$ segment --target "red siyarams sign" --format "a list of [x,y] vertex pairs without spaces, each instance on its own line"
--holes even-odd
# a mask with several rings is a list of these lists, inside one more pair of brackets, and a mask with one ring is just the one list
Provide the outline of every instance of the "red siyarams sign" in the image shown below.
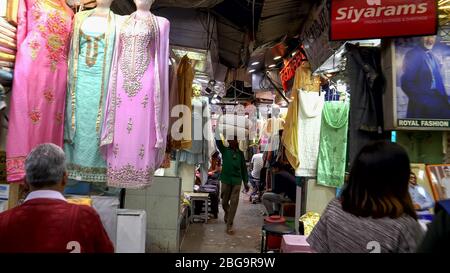
[[436,34],[438,25],[437,14],[437,0],[331,0],[331,27],[330,40],[350,40],[391,37],[411,36],[432,35]]

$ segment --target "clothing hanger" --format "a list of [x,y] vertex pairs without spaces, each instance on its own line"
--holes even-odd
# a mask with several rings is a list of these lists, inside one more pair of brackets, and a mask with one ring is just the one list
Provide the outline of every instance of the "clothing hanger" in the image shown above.
[[97,6],[96,1],[97,0],[75,0],[70,2],[73,2],[67,5],[70,6],[75,13],[81,12],[82,11],[86,9],[92,9],[96,7]]
[[329,94],[328,96],[329,100],[327,101],[336,101],[338,100],[338,96],[336,88],[332,85],[330,83],[329,88]]

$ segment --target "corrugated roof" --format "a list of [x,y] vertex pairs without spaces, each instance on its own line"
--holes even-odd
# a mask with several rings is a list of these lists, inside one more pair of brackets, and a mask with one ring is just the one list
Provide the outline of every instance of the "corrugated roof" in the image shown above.
[[[225,0],[157,0],[153,5],[152,9],[155,9],[163,7],[168,7],[189,8],[211,8],[224,1]],[[112,8],[119,14],[125,15],[129,14],[135,10],[135,5],[133,0],[115,0],[112,4]]]
[[255,0],[254,5],[253,4],[253,0],[226,0],[213,8],[214,13],[218,18],[218,23],[219,45],[221,62],[228,66],[236,68],[245,63],[245,59],[247,51],[247,47],[249,40],[249,35],[252,31],[253,19],[253,8],[254,6],[256,24],[262,9],[263,3],[264,0]]
[[[248,47],[253,31],[253,0],[157,0],[152,8],[156,14],[164,13],[165,7],[175,7],[191,9],[196,8],[207,8],[216,19],[216,25],[219,42],[211,47],[218,46],[221,63],[231,67],[238,67],[246,62]],[[255,10],[256,46],[277,40],[286,35],[293,36],[299,34],[301,26],[310,10],[311,4],[316,0],[255,0]],[[199,43],[204,43],[204,30],[192,27],[192,20],[182,19],[191,12],[180,9],[176,17],[164,15],[173,21],[171,36],[171,42],[178,45],[187,44],[196,45],[195,40]],[[111,6],[116,13],[124,15],[132,13],[135,9],[134,0],[115,0]],[[206,9],[201,11],[207,13]]]
[[219,17],[217,22],[218,40],[219,54],[221,63],[222,63],[230,67],[238,67],[240,63],[241,51],[244,50],[245,33],[240,31],[236,26],[229,22],[225,19]]
[[265,0],[259,24],[257,35],[257,42],[259,45],[276,40],[286,35],[293,36],[299,34],[302,24],[306,19],[314,0]]
[[154,5],[157,7],[172,7],[191,8],[211,8],[224,1],[225,0],[157,0]]

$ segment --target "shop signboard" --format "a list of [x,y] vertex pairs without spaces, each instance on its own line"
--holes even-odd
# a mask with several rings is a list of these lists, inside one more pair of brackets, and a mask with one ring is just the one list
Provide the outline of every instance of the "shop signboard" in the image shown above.
[[436,34],[438,24],[437,5],[438,1],[434,0],[331,0],[331,40],[352,40],[376,38],[397,37],[431,35]]
[[384,98],[386,129],[404,130],[429,130],[450,131],[450,45],[444,42],[448,39],[448,28],[444,31],[438,31],[439,35],[394,39],[385,47],[383,59],[383,66],[387,82],[387,88]]
[[305,56],[300,52],[288,61],[285,61],[284,67],[280,72],[280,77],[284,91],[286,91],[289,89],[288,86],[288,82],[295,77],[295,74],[297,69],[302,63],[305,59]]
[[310,14],[310,16],[306,22],[301,37],[308,60],[311,65],[311,70],[314,72],[319,69],[321,65],[325,63],[330,57],[334,55],[339,48],[345,43],[341,41],[335,42],[331,41],[329,36],[330,32],[330,6],[328,0],[322,0],[322,2],[316,6]]

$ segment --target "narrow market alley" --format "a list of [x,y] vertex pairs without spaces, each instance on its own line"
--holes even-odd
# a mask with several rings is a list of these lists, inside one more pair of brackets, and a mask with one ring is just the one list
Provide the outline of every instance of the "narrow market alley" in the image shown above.
[[188,228],[187,233],[181,245],[181,251],[185,253],[257,253],[260,251],[261,235],[261,227],[263,223],[263,218],[264,206],[261,204],[252,204],[249,200],[248,195],[241,193],[239,206],[236,214],[234,226],[235,234],[231,236],[225,232],[226,227],[223,218],[224,214],[221,205],[218,219],[210,219],[207,224],[203,223],[191,223]]

